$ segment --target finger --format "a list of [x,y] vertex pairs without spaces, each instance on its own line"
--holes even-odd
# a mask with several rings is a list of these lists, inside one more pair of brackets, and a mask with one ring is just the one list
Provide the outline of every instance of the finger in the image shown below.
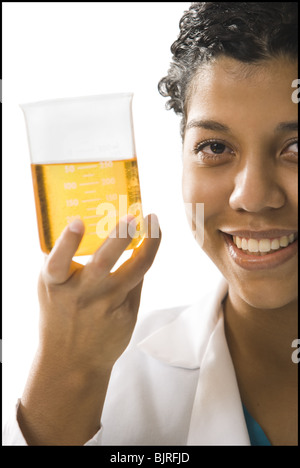
[[134,288],[130,290],[127,297],[129,301],[130,305],[130,308],[136,316],[139,308],[143,283],[143,278]]
[[74,273],[74,267],[72,259],[76,252],[83,236],[84,232],[84,224],[80,219],[76,219],[66,227],[59,238],[58,238],[45,263],[43,273],[48,283],[57,284],[63,283]]
[[127,215],[120,219],[117,225],[97,251],[94,254],[91,259],[86,265],[84,274],[87,275],[94,275],[96,266],[97,276],[97,280],[101,279],[109,273],[121,255],[132,240],[131,233],[135,230],[132,228],[136,226],[135,218],[131,215]]
[[160,244],[161,238],[161,232],[156,215],[151,214],[144,219],[146,235],[140,246],[134,250],[132,256],[118,268],[115,272],[111,273],[111,277],[115,285],[119,288],[130,290],[136,287],[141,281],[145,274],[151,266],[153,262]]
[[112,316],[121,318],[125,319],[124,325],[128,326],[128,325],[132,328],[131,331],[132,332],[137,319],[140,301],[143,282],[143,280],[135,286],[123,299],[113,305],[112,306],[110,312]]

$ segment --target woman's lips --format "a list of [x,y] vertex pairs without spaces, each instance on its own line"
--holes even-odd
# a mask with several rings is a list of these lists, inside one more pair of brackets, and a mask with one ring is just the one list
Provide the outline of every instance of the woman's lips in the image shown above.
[[296,233],[281,233],[277,237],[267,238],[265,234],[259,233],[248,235],[248,238],[242,237],[242,235],[238,236],[236,232],[234,236],[221,231],[226,243],[230,257],[234,260],[237,265],[247,270],[260,270],[274,268],[284,263],[297,254],[298,246],[298,241]]

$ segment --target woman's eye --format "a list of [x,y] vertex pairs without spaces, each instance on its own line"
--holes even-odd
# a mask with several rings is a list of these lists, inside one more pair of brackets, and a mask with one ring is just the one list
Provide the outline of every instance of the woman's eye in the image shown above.
[[194,153],[197,155],[197,159],[204,163],[219,163],[226,162],[227,160],[232,158],[233,152],[226,144],[221,142],[215,141],[211,142],[208,141],[197,144],[194,149]]
[[206,149],[205,152],[210,153],[210,152],[214,154],[221,154],[225,152],[226,148],[226,146],[222,143],[212,143],[208,145],[204,148]]
[[298,160],[298,141],[294,141],[294,142],[290,144],[283,150],[282,155],[286,158],[293,161]]
[[284,151],[285,152],[291,152],[298,153],[298,141],[296,142],[294,142],[287,147],[286,148]]

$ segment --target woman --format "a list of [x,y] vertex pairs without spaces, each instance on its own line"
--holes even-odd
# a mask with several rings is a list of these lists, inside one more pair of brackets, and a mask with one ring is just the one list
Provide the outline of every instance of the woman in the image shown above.
[[[24,393],[18,406],[17,418],[6,427],[6,444],[38,445],[297,445],[297,367],[292,359],[292,343],[297,337],[297,109],[292,97],[292,84],[297,77],[297,3],[204,2],[192,4],[180,22],[180,35],[172,47],[173,60],[167,76],[158,84],[161,94],[171,97],[167,105],[182,116],[181,131],[183,142],[183,195],[185,203],[194,208],[187,214],[197,241],[223,274],[224,282],[216,287],[216,295],[203,298],[199,303],[187,309],[180,308],[155,313],[135,325],[144,274],[151,265],[159,245],[160,236],[148,236],[128,261],[111,275],[110,270],[131,239],[109,237],[84,268],[71,261],[83,235],[83,224],[77,220],[65,230],[47,259],[39,280],[39,296],[41,308],[40,345]],[[202,230],[201,210],[196,207],[204,202],[204,237]],[[151,229],[157,232],[157,219],[152,214]],[[132,218],[120,222],[131,225]]]

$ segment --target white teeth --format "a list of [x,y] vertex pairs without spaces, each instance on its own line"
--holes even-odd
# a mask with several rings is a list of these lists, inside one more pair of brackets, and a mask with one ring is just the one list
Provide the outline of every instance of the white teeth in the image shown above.
[[294,241],[295,237],[295,236],[293,233],[289,235],[289,243],[292,243]]
[[243,250],[248,250],[248,242],[244,237],[242,240],[242,246],[241,246]]
[[279,239],[273,239],[271,243],[271,248],[272,250],[276,250],[280,248],[280,244]]
[[271,250],[271,243],[269,239],[261,239],[259,242],[259,251],[262,252],[269,252],[267,251]]
[[236,244],[238,248],[241,248],[242,246],[242,241],[240,237],[236,237]]
[[251,252],[258,252],[259,250],[259,244],[257,240],[255,239],[249,239],[248,242],[248,250]]
[[264,238],[259,240],[251,238],[250,239],[244,238],[237,236],[233,236],[233,240],[236,246],[240,249],[254,253],[258,252],[265,253],[280,249],[286,247],[295,240],[295,234],[291,234],[288,236],[282,236],[279,238],[271,239],[273,240]]
[[286,247],[289,243],[288,237],[286,236],[281,236],[279,240],[281,248],[282,247]]

